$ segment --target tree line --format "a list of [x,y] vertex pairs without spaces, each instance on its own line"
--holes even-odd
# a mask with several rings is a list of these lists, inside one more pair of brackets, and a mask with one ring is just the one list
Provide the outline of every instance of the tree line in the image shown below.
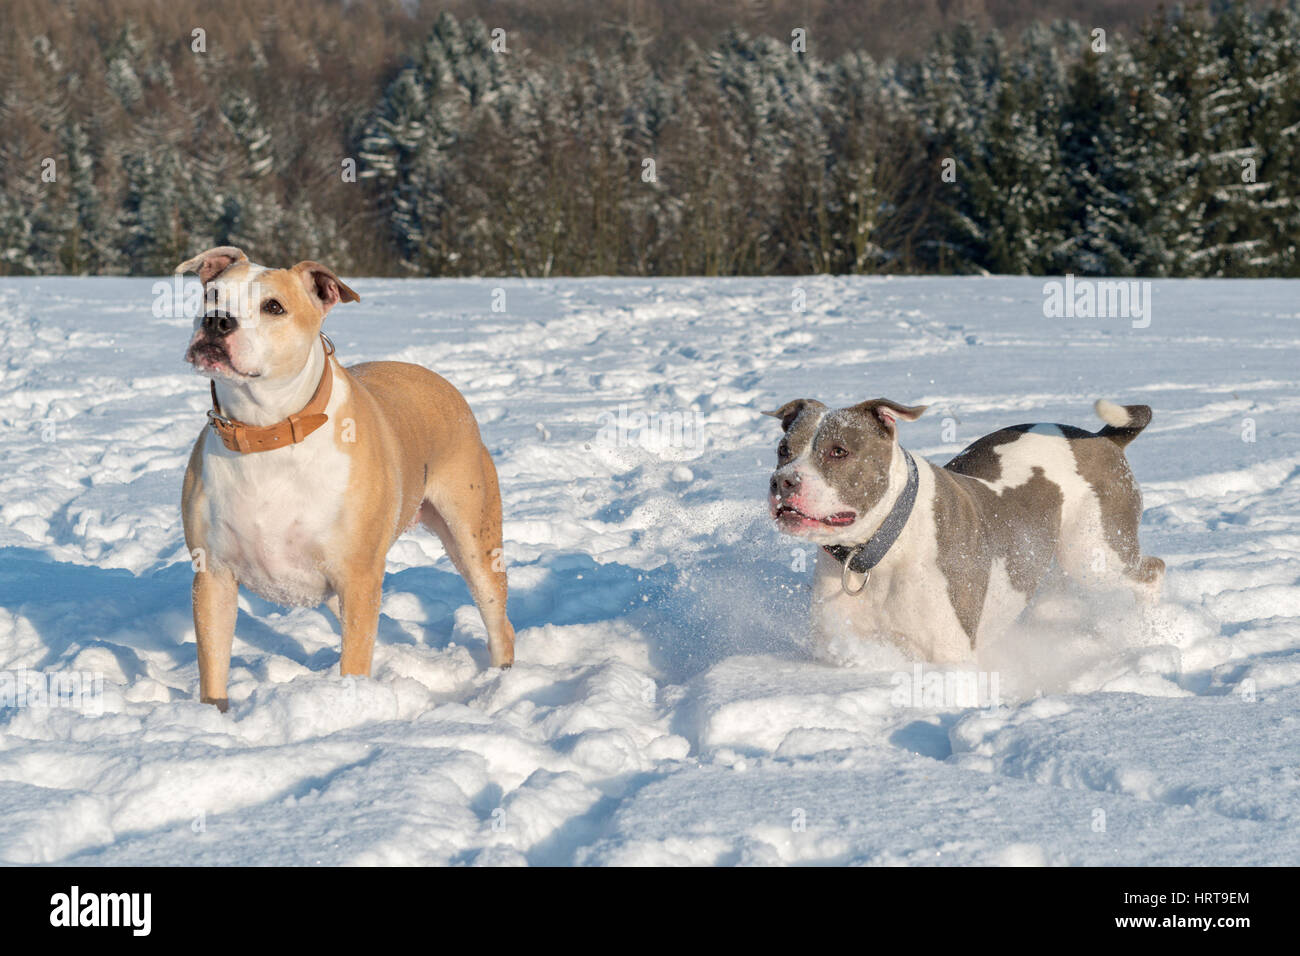
[[1295,276],[1300,232],[1300,15],[1294,2],[1262,11],[1242,2],[1165,11],[1124,32],[1064,20],[1010,32],[960,23],[908,56],[880,60],[841,37],[838,55],[822,57],[807,28],[771,36],[730,29],[705,44],[688,37],[670,50],[631,23],[612,26],[605,41],[530,49],[518,32],[443,11],[413,43],[400,8],[294,1],[267,14],[250,7],[244,34],[209,35],[182,6],[152,6],[149,18],[53,19],[30,2],[3,44],[0,75],[0,274],[163,274],[200,247],[234,243],[265,263],[317,258],[345,273],[383,275],[723,275],[899,272],[1186,276]]

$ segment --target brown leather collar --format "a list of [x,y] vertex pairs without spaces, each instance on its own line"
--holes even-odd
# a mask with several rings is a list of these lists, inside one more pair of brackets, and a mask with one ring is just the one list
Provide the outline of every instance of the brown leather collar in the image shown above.
[[213,409],[207,413],[211,425],[227,449],[243,454],[266,451],[302,442],[309,435],[327,422],[329,417],[324,413],[331,395],[333,374],[331,357],[334,352],[333,344],[323,332],[321,335],[325,349],[325,367],[318,386],[306,406],[299,412],[271,426],[252,426],[222,416],[216,393],[215,382],[211,382]]

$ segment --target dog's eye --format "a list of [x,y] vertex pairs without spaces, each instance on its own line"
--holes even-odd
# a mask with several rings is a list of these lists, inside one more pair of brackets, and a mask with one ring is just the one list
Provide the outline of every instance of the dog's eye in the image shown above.
[[783,441],[778,445],[778,457],[783,459],[789,457],[790,451],[788,443],[789,442]]
[[838,459],[849,457],[849,451],[840,445],[834,445],[827,452],[828,457]]
[[282,315],[285,311],[283,307],[276,299],[267,299],[262,305],[262,311],[272,315]]

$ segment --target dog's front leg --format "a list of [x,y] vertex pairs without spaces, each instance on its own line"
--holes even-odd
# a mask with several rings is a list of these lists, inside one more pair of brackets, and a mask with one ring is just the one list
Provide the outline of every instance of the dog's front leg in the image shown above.
[[233,573],[224,569],[199,571],[195,574],[192,587],[192,601],[197,647],[201,702],[214,704],[223,714],[228,708],[227,684],[237,610],[238,585]]
[[378,568],[351,574],[337,588],[342,634],[341,675],[369,676],[380,611],[383,573],[384,569],[382,562]]

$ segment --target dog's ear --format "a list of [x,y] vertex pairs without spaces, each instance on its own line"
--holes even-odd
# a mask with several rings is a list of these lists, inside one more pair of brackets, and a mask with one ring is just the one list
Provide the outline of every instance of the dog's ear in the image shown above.
[[235,263],[241,261],[247,261],[248,257],[241,249],[231,246],[222,246],[209,249],[179,264],[173,271],[177,275],[192,271],[197,272],[201,281],[205,285]]
[[885,398],[877,398],[851,407],[849,410],[870,418],[890,437],[896,436],[896,420],[901,419],[907,421],[914,421],[924,413],[929,406],[906,406]]
[[314,261],[305,260],[292,267],[291,271],[299,275],[309,293],[317,299],[326,311],[339,302],[353,302],[360,301],[360,297],[357,293],[342,282],[332,270]]
[[780,419],[783,431],[788,431],[792,424],[807,407],[822,409],[826,407],[823,403],[810,399],[795,399],[775,410],[762,412],[762,414]]

